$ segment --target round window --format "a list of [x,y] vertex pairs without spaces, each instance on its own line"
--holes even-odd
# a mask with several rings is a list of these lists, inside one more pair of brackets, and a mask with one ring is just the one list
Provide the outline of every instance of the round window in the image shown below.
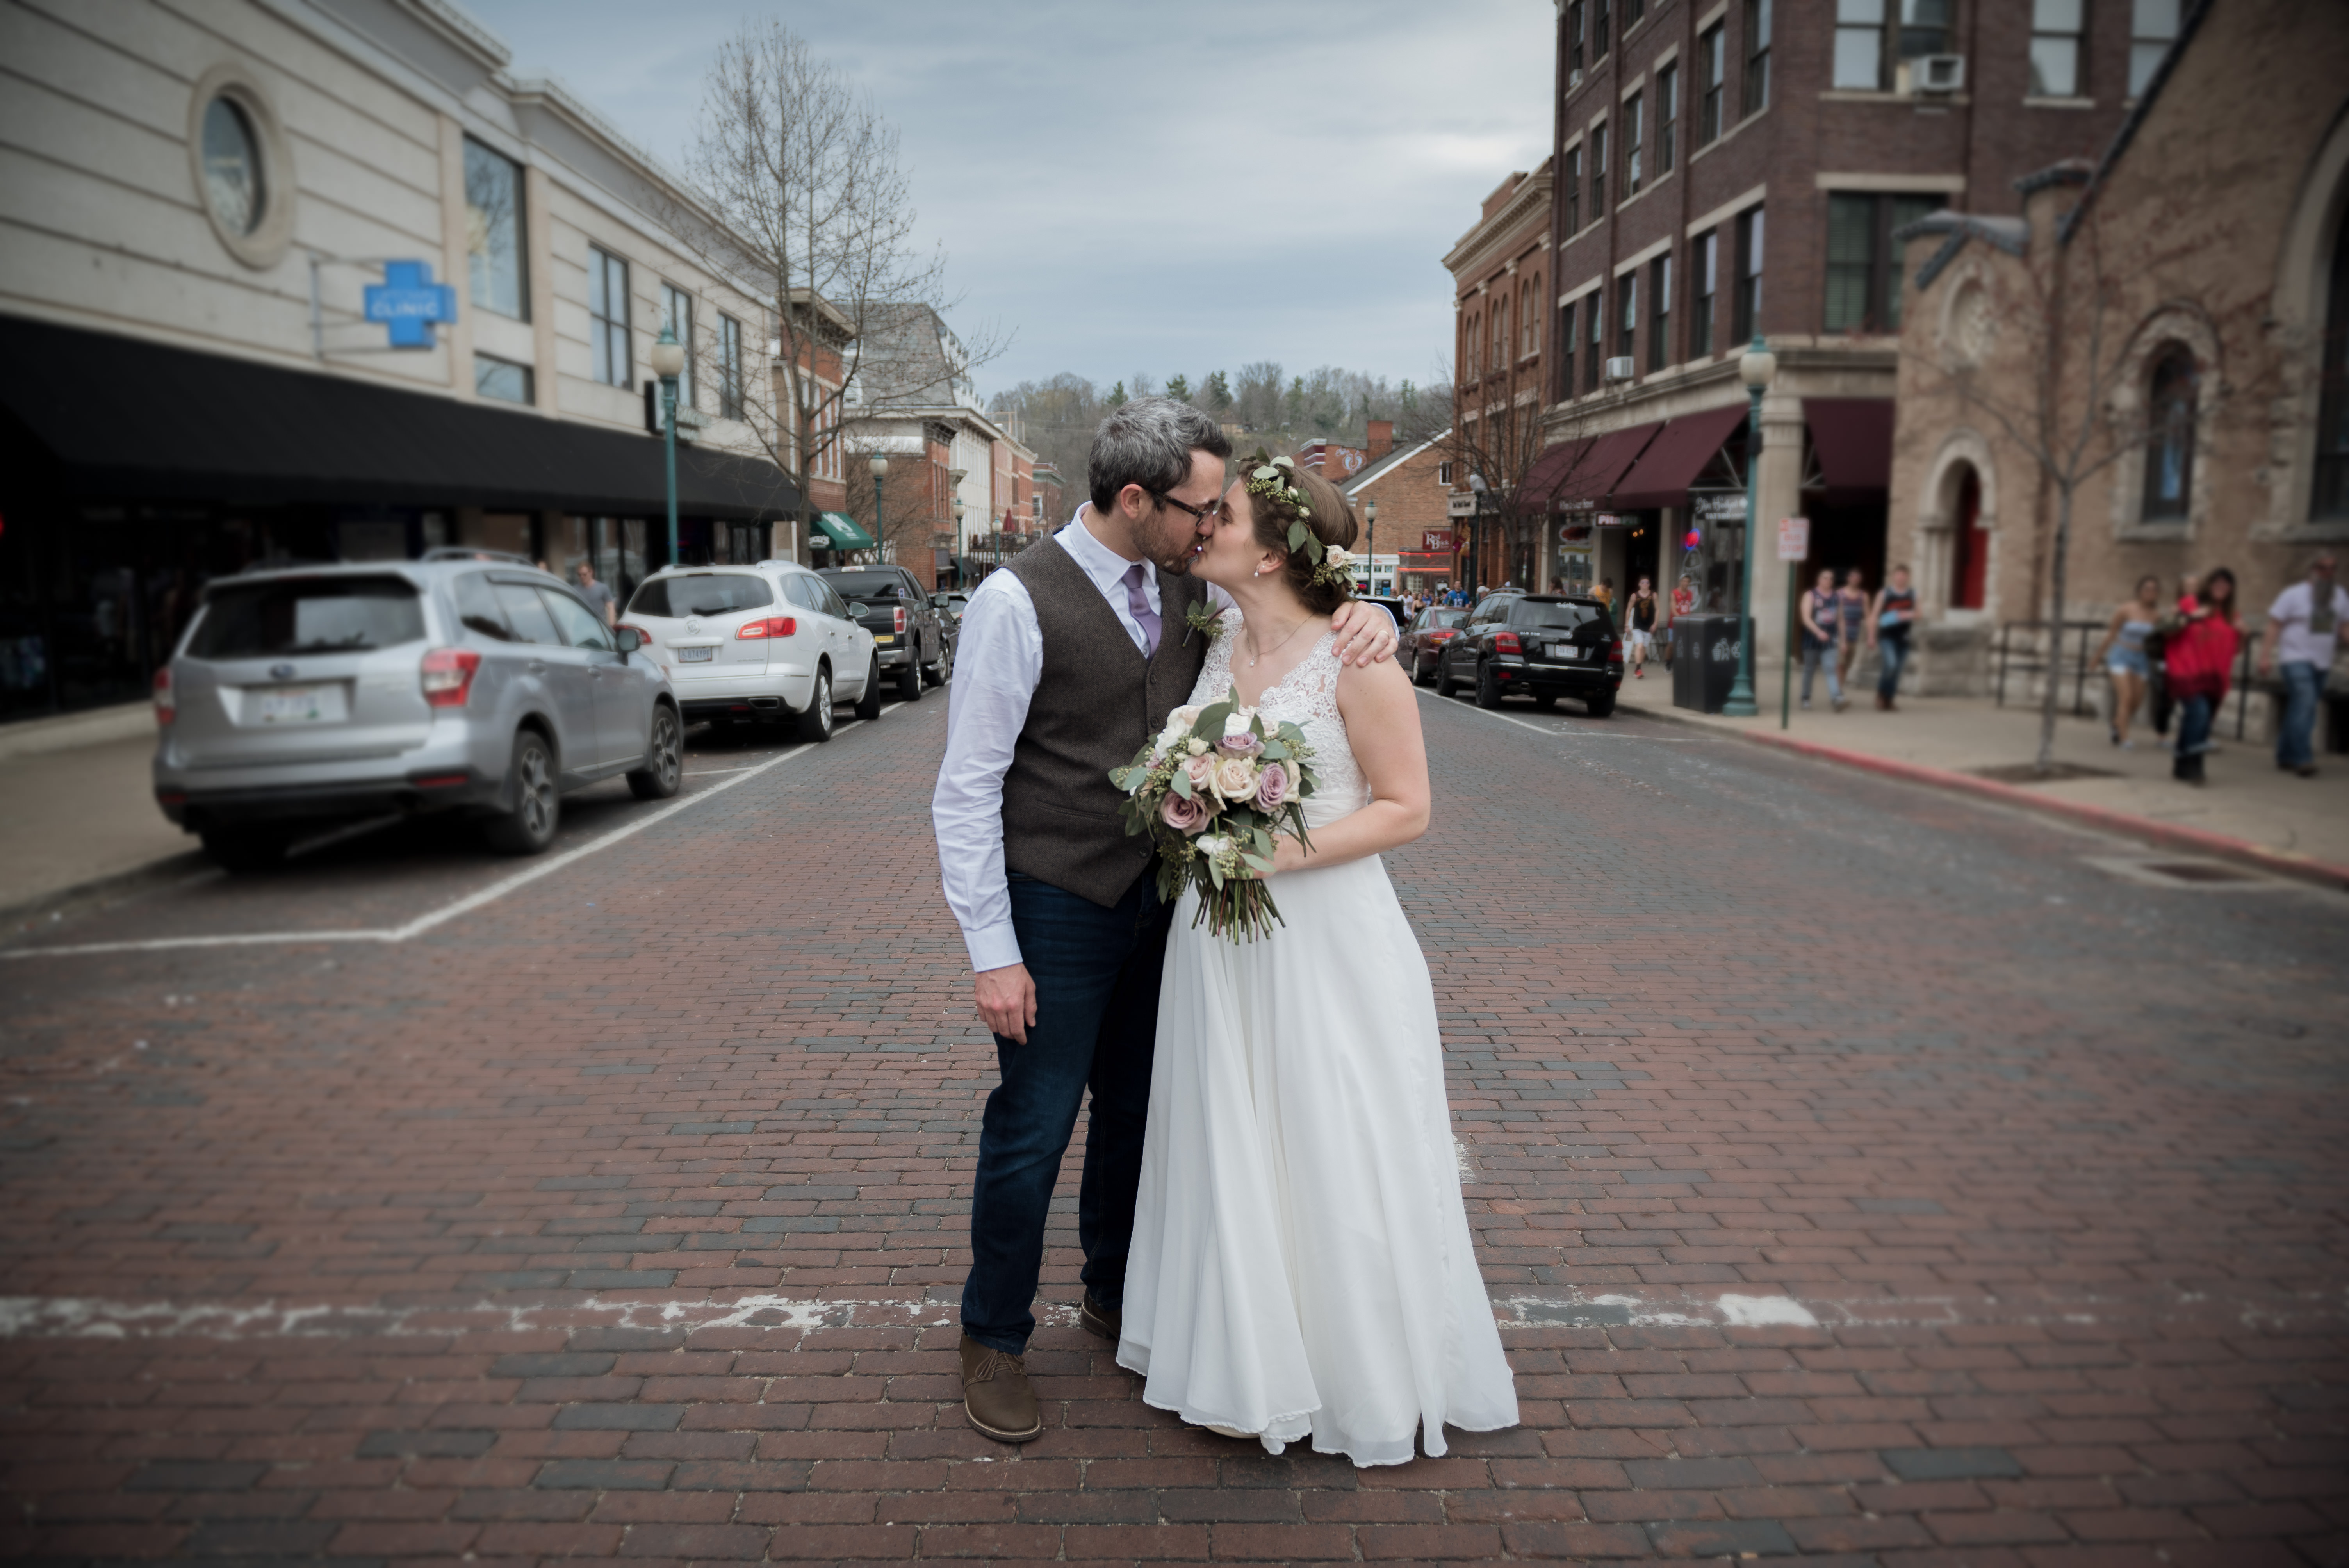
[[265,195],[259,139],[245,109],[224,95],[212,98],[202,115],[202,150],[206,194],[215,218],[229,233],[241,236],[253,234],[260,226],[264,213]]

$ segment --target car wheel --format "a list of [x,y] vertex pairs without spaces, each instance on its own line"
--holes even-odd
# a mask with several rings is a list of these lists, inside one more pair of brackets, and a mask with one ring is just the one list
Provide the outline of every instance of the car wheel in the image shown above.
[[920,665],[921,650],[917,642],[910,650],[907,662],[899,671],[896,682],[896,694],[900,701],[911,703],[920,700],[924,687],[923,676]]
[[1588,716],[1594,718],[1601,718],[1609,717],[1614,712],[1616,705],[1616,696],[1612,691],[1602,695],[1594,695],[1585,699]]
[[942,647],[938,651],[936,659],[923,670],[925,683],[931,686],[941,686],[946,684],[951,673],[951,647]]
[[536,731],[524,729],[517,734],[508,772],[508,782],[512,804],[505,814],[493,818],[484,825],[484,836],[492,847],[502,852],[525,855],[543,851],[554,839],[560,815],[560,796],[554,756],[549,741]]
[[809,707],[796,717],[797,738],[803,743],[821,743],[828,741],[833,736],[834,725],[833,684],[829,665],[820,665],[814,677]]
[[233,873],[248,873],[266,871],[283,864],[290,839],[281,830],[214,829],[202,831],[200,837],[205,852],[224,870]]
[[1502,695],[1496,676],[1491,667],[1480,665],[1475,677],[1475,700],[1478,708],[1494,709],[1499,707]]
[[859,720],[871,720],[879,718],[882,709],[882,694],[881,675],[876,654],[873,657],[869,666],[863,694],[854,707],[853,712]]
[[1450,673],[1449,663],[1444,655],[1439,655],[1435,668],[1434,691],[1439,697],[1450,698],[1456,692],[1458,685]]
[[681,781],[682,731],[676,711],[665,702],[656,705],[645,765],[625,776],[634,796],[640,800],[665,799],[677,794]]

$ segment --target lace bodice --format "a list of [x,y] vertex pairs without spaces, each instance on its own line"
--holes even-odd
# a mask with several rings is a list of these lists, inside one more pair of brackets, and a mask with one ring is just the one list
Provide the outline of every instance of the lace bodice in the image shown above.
[[[1318,827],[1348,815],[1369,802],[1368,783],[1351,748],[1337,699],[1337,685],[1341,667],[1335,653],[1335,633],[1326,631],[1291,671],[1262,694],[1257,706],[1266,717],[1298,724],[1315,751],[1311,763],[1317,780],[1316,792],[1304,802],[1308,827]],[[1226,608],[1224,618],[1226,629],[1214,640],[1189,701],[1202,706],[1224,698],[1233,687],[1231,655],[1241,636],[1242,619],[1237,608]]]

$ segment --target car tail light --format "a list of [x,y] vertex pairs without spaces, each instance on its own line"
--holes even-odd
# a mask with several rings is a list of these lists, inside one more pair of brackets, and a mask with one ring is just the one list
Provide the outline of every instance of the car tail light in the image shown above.
[[1609,645],[1608,659],[1609,663],[1620,663],[1623,659],[1623,644],[1619,639],[1611,641]]
[[895,634],[901,635],[906,632],[906,614],[903,606],[895,606],[893,611]]
[[1520,654],[1522,649],[1520,639],[1515,633],[1504,631],[1496,634],[1494,639],[1495,653],[1516,655]]
[[176,716],[176,699],[171,673],[168,665],[155,671],[152,688],[155,713],[158,725],[169,725],[174,722]]
[[426,653],[420,665],[420,687],[428,706],[437,708],[464,707],[469,700],[471,685],[481,665],[480,652],[467,648],[437,648]]
[[739,626],[735,635],[738,640],[750,640],[789,637],[796,634],[796,617],[770,617],[748,622]]

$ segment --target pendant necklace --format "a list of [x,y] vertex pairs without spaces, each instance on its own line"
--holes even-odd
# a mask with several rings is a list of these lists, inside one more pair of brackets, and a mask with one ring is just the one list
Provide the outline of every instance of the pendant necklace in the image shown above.
[[1260,658],[1266,654],[1276,653],[1296,635],[1312,617],[1309,616],[1300,620],[1284,638],[1271,648],[1251,654],[1247,660],[1248,667],[1252,669],[1256,667]]

